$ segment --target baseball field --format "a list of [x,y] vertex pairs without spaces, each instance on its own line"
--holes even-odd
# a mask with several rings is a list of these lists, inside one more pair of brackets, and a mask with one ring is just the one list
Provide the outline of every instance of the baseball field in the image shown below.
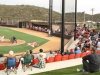
[[[31,30],[24,28],[12,28],[4,27],[0,27],[0,36],[4,35],[5,38],[4,39],[5,42],[1,42],[0,40],[0,53],[2,53],[6,55],[11,50],[13,50],[15,54],[19,54],[25,52],[27,51],[25,50],[31,50],[29,49],[33,50],[34,53],[39,52],[40,47],[41,48],[45,51],[55,50],[59,50],[60,48],[60,38],[58,37],[53,37],[55,36],[49,37],[48,38],[47,33],[40,32],[32,30]],[[31,42],[36,42],[40,45],[35,47],[34,48],[30,46],[27,46],[27,43],[33,43]],[[17,43],[12,43],[14,44],[10,43],[10,40],[9,39],[13,36],[15,36],[17,39]],[[67,42],[67,39],[66,40]]]

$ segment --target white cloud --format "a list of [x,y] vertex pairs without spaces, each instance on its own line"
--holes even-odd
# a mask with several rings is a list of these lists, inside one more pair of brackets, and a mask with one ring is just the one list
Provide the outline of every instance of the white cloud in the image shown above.
[[77,10],[79,12],[83,12],[84,11],[89,14],[93,13],[91,11],[92,8],[94,8],[94,14],[99,13],[100,13],[100,12],[99,8],[100,10],[99,3],[100,5],[100,0],[77,0],[77,5],[78,3],[77,7],[78,5]]

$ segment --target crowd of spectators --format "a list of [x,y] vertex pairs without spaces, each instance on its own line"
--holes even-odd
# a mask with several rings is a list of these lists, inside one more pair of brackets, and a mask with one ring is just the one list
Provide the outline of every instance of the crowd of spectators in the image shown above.
[[[73,48],[69,50],[67,49],[66,51],[61,54],[60,50],[57,50],[55,52],[52,52],[52,50],[50,50],[50,53],[47,56],[46,53],[43,52],[43,49],[40,49],[38,54],[38,53],[34,56],[32,50],[28,50],[28,51],[26,51],[26,54],[22,54],[21,57],[19,58],[19,61],[21,61],[23,65],[23,63],[26,63],[31,61],[28,61],[28,59],[26,60],[25,57],[28,57],[33,60],[33,59],[38,59],[38,63],[35,64],[35,66],[33,65],[33,66],[41,69],[41,68],[45,68],[46,67],[46,61],[45,60],[48,60],[50,57],[55,57],[61,55],[62,57],[63,55],[70,55],[70,54],[80,54],[81,53],[87,52],[88,53],[88,52],[91,52],[92,53],[92,56],[91,59],[88,59],[88,57],[90,57],[91,56],[91,54],[86,56],[87,56],[82,58],[84,62],[83,63],[83,69],[85,69],[86,70],[86,72],[91,72],[90,69],[89,70],[86,70],[86,68],[84,68],[84,66],[87,67],[86,65],[84,65],[84,63],[87,60],[91,61],[92,58],[95,59],[94,54],[96,54],[97,55],[97,59],[100,55],[99,55],[96,53],[96,50],[98,51],[98,50],[100,50],[100,32],[95,30],[91,30],[87,27],[84,26],[83,27],[79,27],[79,28],[78,27],[76,33],[78,35],[78,38],[77,38],[80,41],[75,45],[75,48]],[[5,69],[6,69],[6,65],[7,65],[7,58],[1,60],[0,63],[4,63],[5,66]],[[9,52],[9,56],[6,57],[12,58],[15,57],[15,55],[13,55],[13,51],[11,51]],[[2,54],[0,54],[0,60],[3,56]],[[96,71],[94,71],[94,68],[92,72],[97,72],[98,71],[98,69]],[[96,62],[97,60],[92,60],[93,62]],[[91,62],[92,64],[91,66],[95,64]],[[16,61],[18,61],[18,59],[16,58]],[[98,61],[98,65],[100,62]],[[98,68],[100,67],[100,64]],[[89,68],[91,68],[90,66]],[[3,61],[3,60],[5,60]],[[86,62],[86,63],[88,63]],[[98,60],[99,60],[99,59]],[[96,68],[96,67],[95,67]]]

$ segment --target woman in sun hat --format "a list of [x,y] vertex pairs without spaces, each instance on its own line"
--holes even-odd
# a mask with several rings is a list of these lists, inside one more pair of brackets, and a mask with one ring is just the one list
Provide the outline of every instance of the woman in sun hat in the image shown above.
[[14,57],[16,58],[16,63],[18,60],[18,58],[13,54],[15,53],[11,50],[10,49],[9,54],[7,57],[6,59],[5,57],[3,64],[4,62],[5,67],[5,71],[7,67],[7,58],[15,58]]

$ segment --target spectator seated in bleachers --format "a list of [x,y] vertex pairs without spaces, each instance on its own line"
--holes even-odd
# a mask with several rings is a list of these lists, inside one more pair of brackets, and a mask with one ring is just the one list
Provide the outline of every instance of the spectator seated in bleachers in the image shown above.
[[27,50],[25,55],[24,56],[24,60],[23,64],[27,66],[25,67],[28,67],[28,64],[31,63],[32,57],[32,55],[31,55],[29,50]]
[[31,64],[31,60],[34,59],[34,55],[33,55],[31,50],[27,50],[25,55],[24,52],[20,58],[21,64],[22,62],[22,67],[26,65],[27,68],[29,65],[30,62]]
[[[19,60],[18,59],[14,54],[12,50],[10,51],[9,52],[9,56],[8,54],[7,58],[4,59],[5,71],[7,71],[7,69],[9,66],[10,64],[11,66],[11,63],[15,64],[14,63],[15,62],[15,63]],[[15,61],[10,63],[8,65],[8,61],[9,63],[12,58],[12,60],[16,60]],[[15,65],[13,65],[13,66],[14,66]]]
[[17,44],[17,39],[14,35],[10,40],[11,43],[13,44],[15,41]]
[[57,52],[57,55],[54,56],[59,56],[60,55],[61,57],[61,51],[59,49]]
[[[38,60],[40,59],[41,61],[41,56],[44,60],[46,57],[46,53],[43,52],[43,49],[40,49],[38,54],[36,55],[35,59],[39,59]],[[38,64],[37,63],[32,66],[37,67]]]
[[42,54],[40,54],[39,57],[38,61],[39,59],[39,61],[37,65],[37,67],[41,69],[45,68],[46,63],[44,58]]
[[82,47],[82,52],[81,50],[82,54],[84,52],[86,52],[86,51],[85,47]]
[[62,55],[66,55],[67,53],[69,56],[69,51],[67,49],[66,51],[62,53]]
[[41,58],[40,57],[40,55],[43,55],[43,58],[46,58],[46,55],[43,51],[43,49],[40,49],[38,54],[36,56],[37,59]]
[[99,57],[100,59],[100,54],[97,54],[97,51],[95,47],[94,46],[91,50],[92,53],[86,56],[85,55],[82,59],[84,60],[82,60],[83,64],[83,68],[82,69],[78,69],[77,67],[77,71],[79,72],[84,72],[82,73],[87,74],[92,73],[99,72],[100,66],[100,61]]
[[86,41],[85,40],[84,47],[89,48],[90,48],[90,43]]
[[1,54],[0,55],[0,64],[3,64],[3,62],[5,58],[6,57],[2,57],[5,55]]
[[75,54],[77,54],[81,53],[81,51],[79,47],[76,47],[76,49],[74,51]]
[[70,49],[69,54],[74,54],[74,50],[72,49]]
[[82,35],[79,35],[78,39],[80,40],[84,37]]
[[53,54],[55,55],[53,56],[57,55],[57,50],[55,50]]
[[52,51],[49,52],[51,53],[47,55],[47,59],[51,58],[49,57],[54,57],[54,55]]

